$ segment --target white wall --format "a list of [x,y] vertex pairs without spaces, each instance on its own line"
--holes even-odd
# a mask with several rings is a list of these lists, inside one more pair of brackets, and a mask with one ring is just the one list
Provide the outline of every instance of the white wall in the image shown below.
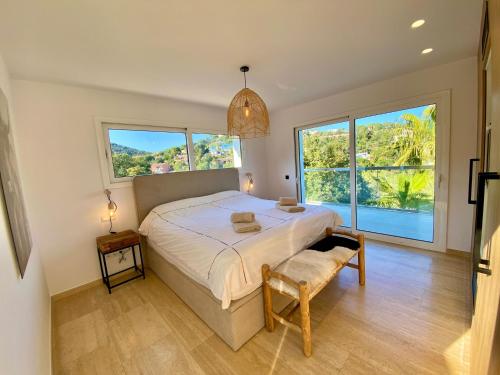
[[[35,374],[51,374],[50,313],[50,299],[41,263],[37,237],[33,235],[33,247],[24,279],[20,277],[13,247],[10,240],[7,217],[3,199],[0,199],[0,339],[0,374],[28,375]],[[10,104],[11,114],[11,127],[16,142],[19,138],[13,113],[9,82],[9,77],[2,59],[0,55],[0,89],[5,93]],[[27,204],[28,218],[31,219],[31,206]]]
[[[106,215],[106,204],[98,156],[94,117],[146,120],[163,123],[167,126],[192,127],[199,129],[226,129],[226,110],[220,108],[149,96],[55,84],[18,80],[13,82],[14,103],[17,114],[19,138],[19,158],[23,166],[21,173],[26,183],[25,193],[32,209],[32,229],[38,239],[49,288],[52,295],[98,279],[100,274],[95,247],[95,237],[107,233],[108,225],[100,222],[100,217]],[[265,181],[266,171],[257,168],[265,161],[265,144],[261,139],[243,143],[243,167],[240,173],[253,172],[256,180],[255,194],[262,195],[266,189],[259,181]],[[112,196],[119,206],[115,229],[137,228],[137,222],[132,188],[112,189]]]
[[[271,113],[271,135],[266,142],[268,165],[268,195],[274,199],[282,195],[296,195],[295,177],[294,137],[293,128],[304,123],[335,116],[353,110],[366,108],[381,104],[449,89],[451,90],[451,113],[450,166],[448,208],[448,233],[447,238],[448,248],[457,250],[470,251],[472,228],[472,206],[467,204],[468,159],[475,157],[476,152],[477,96],[476,57],[467,59],[375,83],[356,89]],[[288,181],[283,178],[287,173],[292,177]]]

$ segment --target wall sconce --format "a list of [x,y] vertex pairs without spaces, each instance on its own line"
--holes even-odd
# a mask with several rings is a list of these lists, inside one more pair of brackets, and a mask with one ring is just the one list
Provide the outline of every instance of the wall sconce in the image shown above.
[[252,173],[248,173],[250,172],[246,173],[246,176],[248,180],[247,184],[247,188],[246,190],[249,195],[252,188],[253,188],[254,184]]
[[111,199],[111,192],[109,189],[105,189],[105,195],[107,196],[108,202],[108,209],[109,221],[110,225],[109,232],[110,234],[114,234],[116,233],[113,229],[113,225],[112,220],[116,213],[118,207],[116,203]]

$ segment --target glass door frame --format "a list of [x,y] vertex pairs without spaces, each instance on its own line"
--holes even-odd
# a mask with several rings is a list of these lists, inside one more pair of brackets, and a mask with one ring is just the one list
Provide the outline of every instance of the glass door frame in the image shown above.
[[[329,125],[333,125],[346,122],[349,122],[349,149],[350,157],[349,161],[350,175],[350,184],[352,184],[353,175],[352,170],[352,149],[351,140],[352,136],[351,129],[351,125],[349,116],[341,116],[331,120],[311,123],[303,126],[295,127],[294,130],[296,169],[297,196],[299,201],[303,202],[303,195],[302,191],[305,190],[305,184],[303,176],[304,176],[302,167],[303,163],[303,156],[301,152],[302,147],[301,142],[300,131],[316,128]],[[350,188],[351,208],[352,213],[352,190]],[[353,222],[351,218],[351,226],[345,228],[351,228]]]
[[[445,252],[447,248],[447,222],[448,200],[449,166],[449,152],[451,95],[449,90],[444,90],[436,93],[395,101],[366,108],[359,109],[298,125],[294,127],[296,174],[296,187],[299,200],[303,202],[302,189],[302,179],[300,153],[300,142],[299,131],[306,129],[342,122],[349,121],[350,186],[351,200],[351,230],[356,233],[364,233],[366,238],[413,247]],[[435,103],[437,112],[435,141],[436,151],[434,191],[434,225],[433,242],[429,242],[364,231],[357,229],[356,168],[356,142],[355,119],[386,113],[398,111]]]

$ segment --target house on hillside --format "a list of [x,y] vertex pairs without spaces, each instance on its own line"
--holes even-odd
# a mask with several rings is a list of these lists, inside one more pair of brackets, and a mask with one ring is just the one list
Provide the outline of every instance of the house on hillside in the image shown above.
[[150,167],[151,173],[154,174],[161,174],[170,172],[172,170],[171,166],[167,163],[152,163]]

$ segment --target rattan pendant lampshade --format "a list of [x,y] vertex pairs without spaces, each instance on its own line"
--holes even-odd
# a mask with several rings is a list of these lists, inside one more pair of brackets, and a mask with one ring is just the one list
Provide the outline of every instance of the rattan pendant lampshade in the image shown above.
[[240,71],[244,73],[245,87],[237,93],[230,103],[227,114],[227,118],[228,134],[234,136],[238,136],[242,139],[254,138],[269,135],[270,131],[270,126],[269,117],[266,105],[257,93],[246,87],[246,74],[249,70],[249,66],[241,66]]

